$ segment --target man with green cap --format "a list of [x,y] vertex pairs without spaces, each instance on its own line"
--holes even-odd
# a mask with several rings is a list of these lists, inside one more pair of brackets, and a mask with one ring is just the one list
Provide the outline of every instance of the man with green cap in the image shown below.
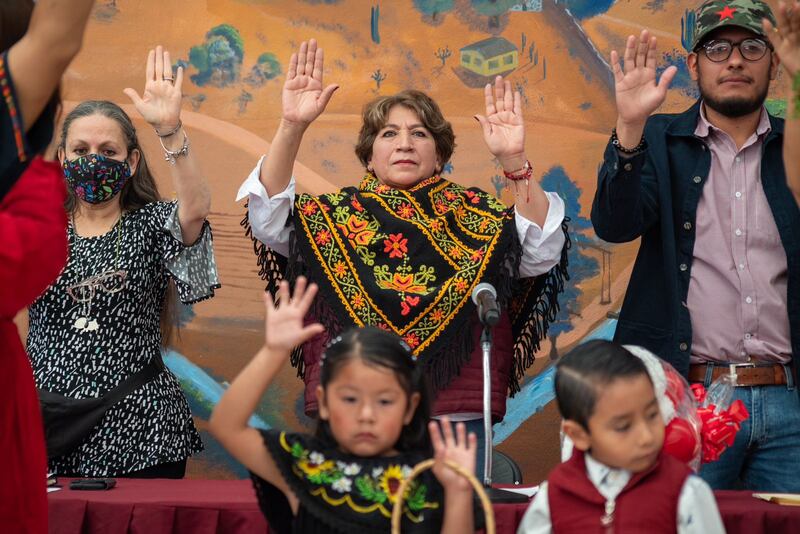
[[800,493],[800,399],[797,388],[800,357],[800,210],[787,184],[787,172],[796,173],[800,138],[795,110],[791,105],[789,125],[768,113],[763,103],[781,62],[791,78],[800,72],[800,2],[780,6],[775,15],[763,0],[715,0],[702,3],[697,10],[687,64],[691,77],[697,82],[701,98],[682,114],[653,114],[663,101],[677,69],[672,65],[657,79],[656,38],[646,31],[628,38],[622,66],[616,50],[610,54],[615,80],[618,118],[601,167],[591,217],[597,236],[611,242],[626,242],[642,238],[615,334],[615,342],[644,346],[672,364],[692,382],[710,384],[724,375],[735,380],[734,399],[741,399],[750,413],[734,443],[718,461],[704,465],[699,473],[714,489],[746,488],[765,491]]

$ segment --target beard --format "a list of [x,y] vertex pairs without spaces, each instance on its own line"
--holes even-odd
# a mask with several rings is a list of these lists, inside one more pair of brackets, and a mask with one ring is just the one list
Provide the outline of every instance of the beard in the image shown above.
[[769,83],[764,84],[763,88],[759,89],[758,93],[753,98],[741,97],[715,98],[715,96],[704,90],[702,79],[698,74],[698,84],[701,96],[704,102],[707,106],[723,116],[731,118],[739,118],[753,113],[762,107],[768,95],[769,87]]

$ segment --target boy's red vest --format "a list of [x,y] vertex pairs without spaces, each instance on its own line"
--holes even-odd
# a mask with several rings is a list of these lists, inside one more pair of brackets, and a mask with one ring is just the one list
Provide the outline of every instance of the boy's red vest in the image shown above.
[[691,473],[690,467],[662,452],[655,465],[649,469],[634,475],[616,499],[612,522],[608,530],[601,522],[605,512],[605,500],[587,476],[584,453],[576,449],[571,458],[554,469],[548,479],[548,497],[553,533],[607,533],[621,534],[646,532],[650,534],[677,532],[677,517],[679,497],[686,479]]

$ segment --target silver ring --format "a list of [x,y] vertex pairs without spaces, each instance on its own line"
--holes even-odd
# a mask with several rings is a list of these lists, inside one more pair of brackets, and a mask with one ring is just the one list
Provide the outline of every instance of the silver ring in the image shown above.
[[166,81],[168,81],[172,83],[174,83],[174,79],[170,77],[164,77],[163,79]]

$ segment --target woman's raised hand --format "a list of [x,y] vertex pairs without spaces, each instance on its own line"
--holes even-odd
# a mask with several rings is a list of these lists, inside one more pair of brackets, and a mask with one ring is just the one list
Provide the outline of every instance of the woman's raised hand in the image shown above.
[[510,82],[497,75],[493,89],[491,84],[486,84],[484,92],[485,100],[486,115],[475,115],[482,128],[485,142],[490,151],[502,164],[504,159],[511,159],[524,153],[525,133],[522,111],[521,96],[518,91],[512,91]]
[[312,39],[308,42],[303,42],[298,52],[292,54],[282,93],[282,116],[285,121],[305,127],[312,122],[323,112],[335,91],[339,86],[335,83],[323,88],[323,72],[324,60],[322,48],[318,48],[316,40]]
[[624,65],[620,66],[619,55],[615,49],[611,53],[611,63],[614,75],[618,120],[625,124],[636,125],[643,125],[651,114],[664,102],[669,85],[677,73],[677,67],[671,65],[662,74],[660,80],[656,81],[657,55],[657,40],[655,36],[651,36],[647,30],[643,30],[638,40],[633,34],[628,37],[624,56]]
[[180,120],[182,97],[183,68],[179,66],[173,80],[173,72],[169,52],[159,45],[154,50],[150,50],[147,56],[145,86],[141,98],[135,89],[127,88],[123,91],[131,100],[137,110],[145,120],[159,132],[165,133],[174,129],[178,124]]
[[308,285],[305,277],[299,277],[295,283],[294,294],[290,293],[289,284],[285,280],[281,282],[274,301],[269,293],[264,294],[266,312],[265,327],[265,345],[268,349],[283,352],[291,351],[295,347],[316,335],[324,331],[324,327],[318,323],[304,325],[304,319],[313,301],[318,289],[316,284]]

